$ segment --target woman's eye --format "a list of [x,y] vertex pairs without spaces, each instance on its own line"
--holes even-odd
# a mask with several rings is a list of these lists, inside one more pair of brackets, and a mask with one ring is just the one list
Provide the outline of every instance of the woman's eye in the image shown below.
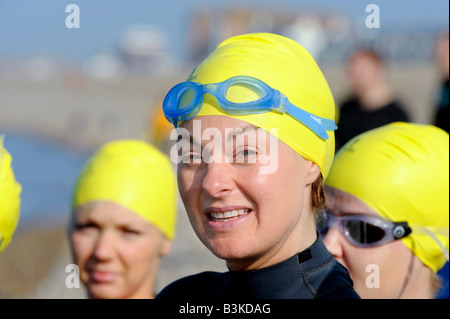
[[181,162],[187,164],[200,164],[202,160],[201,154],[191,153],[186,153],[181,156]]
[[129,228],[123,228],[122,231],[123,234],[133,236],[141,234],[141,231],[135,229]]
[[77,223],[74,225],[74,229],[77,230],[81,231],[84,230],[93,229],[97,228],[97,225],[93,223]]
[[256,153],[255,151],[247,149],[248,150],[244,150],[240,151],[240,154],[244,155],[242,156],[246,156],[255,155]]
[[236,150],[235,161],[237,163],[256,163],[256,157],[258,153],[257,150],[248,148],[243,148],[245,149],[240,149]]

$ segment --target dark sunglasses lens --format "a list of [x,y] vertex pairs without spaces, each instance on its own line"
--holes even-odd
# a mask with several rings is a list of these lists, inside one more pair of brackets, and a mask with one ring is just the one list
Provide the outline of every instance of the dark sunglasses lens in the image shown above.
[[356,220],[350,220],[346,222],[346,227],[352,239],[361,244],[370,244],[375,243],[379,241],[384,238],[385,232],[383,229],[365,222]]

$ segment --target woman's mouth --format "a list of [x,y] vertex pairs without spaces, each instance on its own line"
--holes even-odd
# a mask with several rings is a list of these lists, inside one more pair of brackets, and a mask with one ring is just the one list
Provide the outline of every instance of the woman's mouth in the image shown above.
[[216,211],[210,212],[208,214],[209,219],[214,222],[229,222],[237,219],[250,213],[252,209],[232,209],[234,210],[229,210],[221,212]]
[[92,279],[96,282],[99,283],[108,283],[114,281],[120,275],[116,272],[110,272],[106,271],[92,270],[90,274]]

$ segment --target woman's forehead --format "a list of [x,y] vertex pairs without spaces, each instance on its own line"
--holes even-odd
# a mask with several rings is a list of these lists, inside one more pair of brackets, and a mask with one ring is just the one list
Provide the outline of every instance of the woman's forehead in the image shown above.
[[225,116],[210,115],[212,116],[200,116],[190,120],[183,122],[178,131],[178,141],[183,140],[201,144],[201,142],[208,142],[213,139],[226,142],[232,140],[239,136],[257,136],[261,134],[269,134],[267,131],[247,122],[237,119]]
[[204,115],[202,116],[198,116],[192,119],[183,122],[183,123],[179,126],[189,130],[194,128],[194,124],[200,123],[202,125],[202,129],[211,128],[209,127],[226,128],[234,129],[237,128],[246,129],[247,127],[251,127],[258,130],[258,127],[252,124],[236,118],[223,115]]
[[376,215],[380,215],[370,207],[364,202],[357,197],[351,194],[336,188],[325,185],[326,199],[326,204],[329,209],[333,210],[333,213],[337,214],[350,213],[354,213]]
[[88,203],[80,206],[75,209],[75,216],[77,219],[84,218],[102,221],[108,220],[120,224],[134,223],[138,224],[143,223],[148,223],[146,220],[131,210],[121,205],[111,201],[102,200]]

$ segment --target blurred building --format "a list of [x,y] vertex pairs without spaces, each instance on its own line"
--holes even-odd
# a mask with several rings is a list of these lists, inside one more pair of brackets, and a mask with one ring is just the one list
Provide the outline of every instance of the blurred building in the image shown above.
[[71,72],[77,66],[68,59],[58,56],[53,56],[37,55],[30,57],[12,57],[0,59],[0,80],[20,80],[25,79],[35,81],[44,81],[61,79],[67,72]]
[[129,25],[118,37],[116,48],[108,48],[107,51],[98,53],[87,62],[84,67],[85,71],[90,77],[104,80],[111,79],[115,79],[122,76],[133,76],[131,77],[166,75],[172,74],[179,64],[176,60],[175,56],[167,50],[167,35],[163,30],[155,26],[146,24]]
[[375,29],[367,29],[363,21],[356,21],[345,15],[335,11],[293,10],[285,7],[251,8],[230,6],[221,10],[204,7],[192,15],[189,33],[189,62],[195,65],[205,58],[220,42],[231,36],[251,32],[270,32],[280,34],[291,38],[303,45],[320,64],[331,64],[340,65],[345,62],[352,52],[357,49],[369,47],[378,51],[389,61],[397,63],[429,63],[433,55],[433,50],[437,29],[421,30],[392,30],[386,27]]
[[167,34],[160,29],[151,25],[133,25],[124,31],[120,39],[118,50],[122,61],[128,74],[135,75],[146,75],[157,74],[171,71],[174,63],[174,57],[167,49]]

